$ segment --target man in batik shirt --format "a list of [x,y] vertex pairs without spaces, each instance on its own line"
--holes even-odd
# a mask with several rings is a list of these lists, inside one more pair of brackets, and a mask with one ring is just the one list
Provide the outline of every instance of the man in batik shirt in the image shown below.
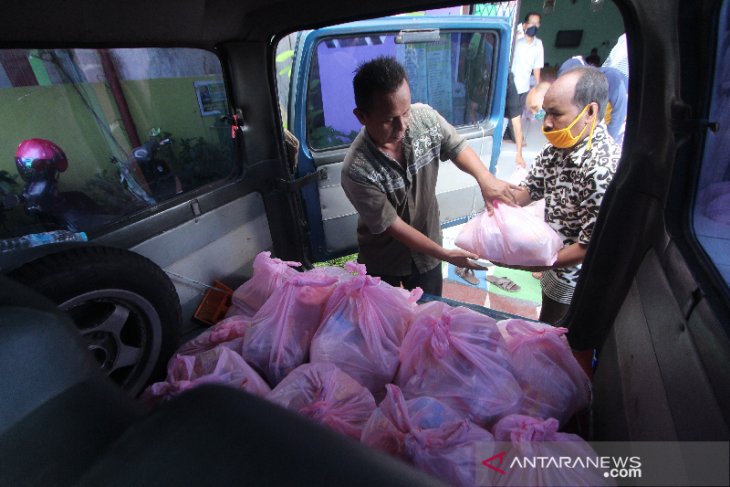
[[544,270],[541,280],[542,298],[541,321],[555,324],[565,315],[570,304],[603,197],[615,173],[622,150],[609,135],[603,120],[608,98],[608,84],[606,78],[596,67],[582,67],[570,71],[558,78],[547,91],[543,103],[544,114],[543,132],[549,142],[538,156],[520,190],[515,192],[518,203],[524,205],[545,197],[545,220],[562,238],[565,246],[558,254],[556,262],[549,268],[534,268],[530,270]]

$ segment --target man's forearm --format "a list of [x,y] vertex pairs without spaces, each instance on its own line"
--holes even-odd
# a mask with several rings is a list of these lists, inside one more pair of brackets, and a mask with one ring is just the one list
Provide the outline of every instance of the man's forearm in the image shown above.
[[586,245],[579,243],[573,243],[559,251],[556,262],[553,264],[552,268],[559,268],[572,267],[582,263],[585,257],[587,249]]
[[413,250],[436,258],[440,260],[445,260],[447,256],[444,248],[411,226],[401,219],[397,217],[396,221],[384,232],[394,238]]
[[474,177],[478,184],[482,193],[487,211],[491,214],[493,210],[492,201],[498,199],[503,201],[510,205],[515,205],[513,192],[511,191],[517,187],[501,180],[491,174],[473,149],[467,146],[453,160],[454,164],[461,170],[469,174]]
[[[457,157],[453,159],[454,164],[461,170],[469,174],[474,177],[481,189],[483,194],[487,191],[497,191],[491,196],[494,198],[499,198],[507,201],[511,199],[511,195],[507,189],[506,184],[494,176],[487,168],[473,149],[468,146],[460,152]],[[506,194],[500,197],[499,192]]]
[[460,248],[446,249],[423,234],[398,217],[395,222],[386,230],[386,234],[399,241],[414,251],[425,254],[458,267],[464,268],[465,267],[478,270],[484,270],[484,268],[474,262],[473,259],[477,259],[478,255]]
[[494,262],[497,266],[517,269],[534,272],[540,272],[552,269],[557,269],[561,268],[572,267],[582,263],[586,252],[586,246],[578,243],[574,243],[560,250],[558,253],[556,261],[552,266],[528,266],[512,265],[496,262]]
[[471,147],[467,146],[452,160],[459,169],[469,174],[476,179],[479,184],[493,184],[496,179],[488,170],[474,150]]

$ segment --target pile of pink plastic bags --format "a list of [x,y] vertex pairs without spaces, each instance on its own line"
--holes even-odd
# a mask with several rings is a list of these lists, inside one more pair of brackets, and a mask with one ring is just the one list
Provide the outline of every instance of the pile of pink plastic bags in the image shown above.
[[[365,267],[351,262],[342,267],[321,267],[301,273],[299,263],[281,261],[264,252],[255,257],[253,277],[236,290],[226,318],[181,347],[169,363],[166,381],[148,386],[141,398],[154,406],[200,384],[226,384],[267,399],[374,448],[392,454],[453,485],[476,486],[480,463],[475,460],[479,446],[499,439],[513,443],[515,449],[524,448],[524,441],[571,441],[590,452],[590,446],[578,436],[557,432],[574,414],[589,407],[591,392],[590,381],[573,357],[565,338],[566,329],[515,319],[498,322],[476,311],[436,301],[419,304],[421,289],[410,292],[367,275]],[[529,476],[503,477],[507,485],[531,485]]]

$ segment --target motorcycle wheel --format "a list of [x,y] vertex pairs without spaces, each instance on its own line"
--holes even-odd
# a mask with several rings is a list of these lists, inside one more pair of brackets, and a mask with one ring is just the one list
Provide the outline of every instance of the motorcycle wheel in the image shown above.
[[167,361],[178,346],[182,322],[179,300],[174,287],[168,276],[152,261],[132,252],[110,247],[91,246],[71,249],[47,255],[22,266],[10,273],[10,277],[38,291],[53,301],[71,317],[103,371],[132,396],[137,396],[150,381],[163,378]]

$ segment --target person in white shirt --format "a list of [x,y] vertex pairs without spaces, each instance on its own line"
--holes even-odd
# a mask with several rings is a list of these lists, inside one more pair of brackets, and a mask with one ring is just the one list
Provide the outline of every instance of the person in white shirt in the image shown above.
[[530,78],[534,76],[535,84],[540,83],[540,72],[544,65],[544,50],[542,41],[537,37],[537,33],[540,26],[541,15],[536,12],[529,12],[525,17],[523,24],[524,36],[516,41],[513,53],[511,70],[514,76],[515,85],[521,98],[523,108],[526,96],[531,87]]
[[[541,15],[536,12],[530,12],[525,16],[525,20],[521,25],[525,34],[516,40],[514,46],[511,69],[519,101],[520,116],[525,107],[526,98],[531,86],[531,75],[535,78],[534,85],[540,83],[540,73],[544,65],[544,51],[542,41],[536,37],[540,24]],[[510,119],[506,136],[517,143],[515,130]],[[524,145],[524,140],[520,141]]]

